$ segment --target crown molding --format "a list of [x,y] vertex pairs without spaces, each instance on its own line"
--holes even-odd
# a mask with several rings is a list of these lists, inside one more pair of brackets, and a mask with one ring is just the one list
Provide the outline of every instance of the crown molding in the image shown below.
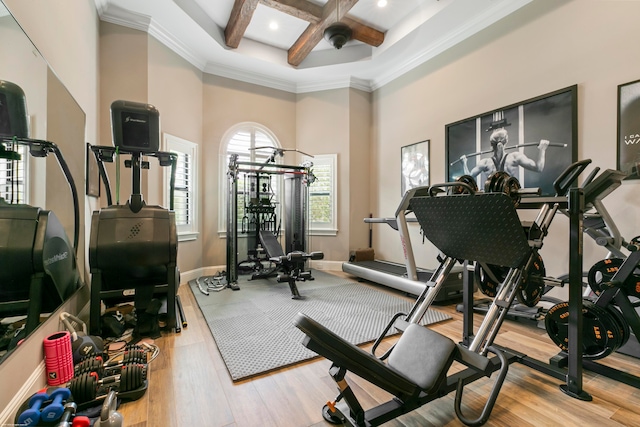
[[241,69],[221,64],[208,63],[203,70],[203,72],[214,75],[240,81],[294,93],[296,93],[296,84],[285,80],[268,77],[260,74],[251,72]]
[[497,4],[492,8],[485,10],[482,14],[471,20],[465,25],[445,36],[439,39],[437,43],[420,52],[419,54],[409,58],[372,81],[372,92],[380,88],[426,62],[432,59],[443,52],[477,33],[526,5],[534,0],[513,0],[515,1],[501,2]]
[[324,80],[318,80],[299,82],[272,77],[223,64],[208,62],[194,51],[184,44],[178,38],[148,16],[132,12],[109,4],[109,0],[94,0],[101,20],[118,25],[146,32],[180,56],[203,72],[223,77],[293,93],[303,93],[342,88],[353,88],[368,92],[373,92],[433,58],[534,0],[520,0],[500,1],[464,25],[435,39],[434,43],[425,47],[416,54],[402,61],[398,61],[380,75],[370,80],[349,76]]
[[156,22],[152,20],[149,26],[148,34],[154,37],[161,43],[190,63],[196,67],[201,71],[204,71],[206,67],[206,62],[203,60],[177,38],[163,27]]

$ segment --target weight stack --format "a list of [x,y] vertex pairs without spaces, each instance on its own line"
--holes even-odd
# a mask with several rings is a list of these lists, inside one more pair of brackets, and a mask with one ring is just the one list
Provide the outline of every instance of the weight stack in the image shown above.
[[74,368],[70,333],[66,331],[55,333],[45,338],[43,343],[44,347],[45,361],[47,376],[47,381],[48,385],[53,386],[64,384],[68,382],[74,375]]

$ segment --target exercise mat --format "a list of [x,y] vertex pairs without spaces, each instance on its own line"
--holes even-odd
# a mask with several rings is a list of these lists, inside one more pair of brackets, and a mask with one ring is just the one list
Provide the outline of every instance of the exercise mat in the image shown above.
[[[413,302],[367,285],[320,271],[313,270],[314,281],[297,282],[303,300],[293,300],[287,283],[277,283],[275,278],[251,280],[239,278],[240,291],[226,289],[206,295],[201,293],[195,280],[188,282],[220,351],[231,377],[235,381],[313,358],[317,356],[301,344],[304,334],[294,326],[293,320],[298,311],[306,314],[348,341],[357,345],[375,340],[395,313],[408,312]],[[430,324],[450,319],[449,315],[431,308],[425,313],[423,324]]]

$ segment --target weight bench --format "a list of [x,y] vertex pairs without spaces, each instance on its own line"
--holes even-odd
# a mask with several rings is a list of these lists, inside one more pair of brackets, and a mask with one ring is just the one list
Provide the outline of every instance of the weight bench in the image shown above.
[[[261,243],[270,262],[274,263],[277,267],[271,272],[278,271],[282,272],[278,274],[276,279],[278,283],[288,282],[293,299],[303,299],[297,288],[296,281],[300,281],[313,280],[310,271],[304,271],[304,266],[307,259],[318,260],[324,257],[323,252],[315,252],[307,253],[299,251],[295,251],[285,254],[274,233],[267,230],[260,230],[259,237]],[[263,274],[258,276],[265,277]],[[252,278],[256,278],[255,274]]]

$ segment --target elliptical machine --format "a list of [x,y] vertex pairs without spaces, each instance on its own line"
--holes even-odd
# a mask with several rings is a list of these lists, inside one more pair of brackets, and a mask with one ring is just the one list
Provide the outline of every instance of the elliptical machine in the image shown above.
[[[114,146],[91,146],[98,162],[99,173],[105,185],[108,207],[93,212],[89,248],[89,261],[91,273],[90,334],[102,335],[101,312],[101,302],[108,306],[133,299],[138,321],[133,335],[159,336],[156,325],[142,325],[143,317],[148,314],[153,322],[160,308],[154,295],[166,296],[167,330],[176,329],[176,295],[179,282],[179,271],[177,265],[177,233],[173,201],[174,180],[177,156],[172,153],[159,151],[160,129],[158,110],[152,105],[118,100],[111,104],[112,129]],[[149,162],[143,160],[142,156],[152,156],[158,159],[160,166],[171,166],[170,208],[148,205],[144,201],[141,192],[141,169],[149,169]],[[117,172],[120,166],[119,155],[131,155],[130,160],[125,160],[125,166],[132,169],[132,193],[125,205],[112,204],[110,185],[103,162],[113,162],[115,156]]]
[[50,153],[54,154],[69,185],[74,205],[74,240],[72,245],[61,223],[53,212],[23,203],[19,200],[6,200],[0,197],[0,317],[11,316],[26,316],[25,326],[12,343],[32,332],[39,324],[41,314],[52,312],[82,285],[76,261],[79,231],[79,210],[77,190],[69,169],[57,145],[48,141],[29,138],[26,98],[22,89],[16,84],[6,81],[0,81],[0,155],[0,160],[21,161],[21,155],[16,149],[20,146],[27,146],[32,157],[45,157]]

